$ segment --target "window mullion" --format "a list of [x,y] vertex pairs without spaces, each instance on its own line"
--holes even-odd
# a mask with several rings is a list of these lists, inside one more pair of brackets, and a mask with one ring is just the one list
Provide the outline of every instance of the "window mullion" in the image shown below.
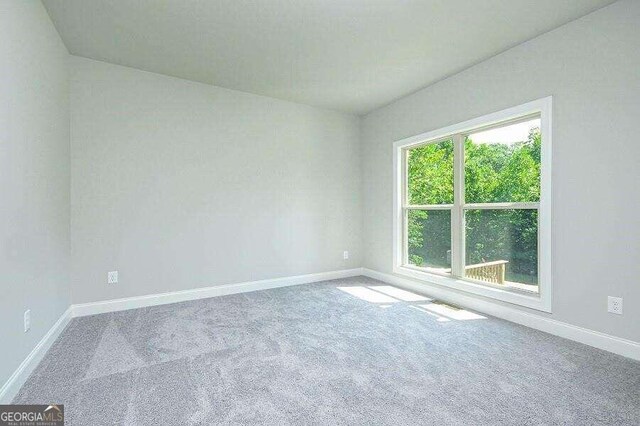
[[453,136],[454,156],[454,204],[451,213],[452,265],[452,275],[460,277],[464,276],[465,236],[464,225],[464,137],[461,133]]
[[500,210],[533,209],[539,209],[539,202],[490,202],[488,203],[473,203],[465,204],[464,207],[465,210]]
[[404,209],[409,210],[450,210],[453,208],[453,204],[437,204],[433,205],[407,205],[403,206]]

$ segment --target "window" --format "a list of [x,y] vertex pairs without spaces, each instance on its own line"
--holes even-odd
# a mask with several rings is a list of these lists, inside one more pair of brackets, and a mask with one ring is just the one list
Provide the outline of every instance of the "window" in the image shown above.
[[395,185],[394,206],[394,230],[395,272],[431,282],[541,310],[550,311],[551,295],[550,266],[550,207],[551,97],[397,142],[394,146]]

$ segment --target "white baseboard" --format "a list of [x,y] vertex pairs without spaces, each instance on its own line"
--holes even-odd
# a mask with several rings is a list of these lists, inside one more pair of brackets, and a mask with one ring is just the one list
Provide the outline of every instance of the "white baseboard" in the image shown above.
[[416,292],[453,304],[503,319],[581,343],[637,360],[640,360],[640,343],[599,332],[576,326],[539,315],[532,314],[515,308],[496,303],[476,297],[455,292],[438,286],[372,270],[367,268],[363,268],[363,275]]
[[9,378],[0,390],[0,404],[9,404],[17,394],[30,375],[42,359],[48,350],[68,324],[72,317],[72,309],[68,308],[39,342]]
[[311,274],[253,281],[216,286],[180,291],[148,295],[81,304],[75,304],[71,306],[74,317],[104,313],[186,301],[268,289],[316,282],[362,275],[362,268],[342,270]]

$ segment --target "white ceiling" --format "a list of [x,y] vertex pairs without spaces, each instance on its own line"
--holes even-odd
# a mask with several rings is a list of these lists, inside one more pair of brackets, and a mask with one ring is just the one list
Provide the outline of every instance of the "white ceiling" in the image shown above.
[[613,2],[607,0],[247,0],[42,0],[71,54],[224,87],[352,113],[363,114],[457,72],[522,42]]

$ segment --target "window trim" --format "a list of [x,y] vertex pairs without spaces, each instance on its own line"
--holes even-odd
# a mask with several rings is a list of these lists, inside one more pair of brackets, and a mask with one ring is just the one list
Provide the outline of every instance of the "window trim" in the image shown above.
[[[439,129],[400,140],[393,144],[393,272],[421,281],[446,287],[546,312],[552,312],[551,239],[551,191],[552,137],[552,96],[536,100]],[[405,213],[406,171],[406,149],[452,137],[467,132],[487,129],[515,122],[533,114],[540,115],[543,141],[541,149],[540,198],[539,203],[516,203],[520,209],[525,204],[537,205],[539,225],[538,248],[538,294],[534,295],[496,287],[486,283],[423,270],[407,266],[405,245],[406,221],[402,218]],[[464,186],[463,177],[458,173],[454,173],[454,197],[461,197]],[[452,252],[455,244],[460,245],[460,229],[452,225]],[[446,205],[452,215],[452,224],[455,223],[453,215],[463,213],[451,205]],[[455,162],[463,160],[463,152],[455,152],[454,158],[454,168],[459,167]],[[508,208],[509,203],[491,203],[491,207]],[[464,149],[463,144],[454,141],[454,150]],[[463,259],[462,255],[453,257],[452,262]],[[453,204],[461,205],[457,198]],[[463,209],[470,209],[468,203]],[[482,207],[486,203],[474,205]],[[446,207],[435,207],[442,209]]]

